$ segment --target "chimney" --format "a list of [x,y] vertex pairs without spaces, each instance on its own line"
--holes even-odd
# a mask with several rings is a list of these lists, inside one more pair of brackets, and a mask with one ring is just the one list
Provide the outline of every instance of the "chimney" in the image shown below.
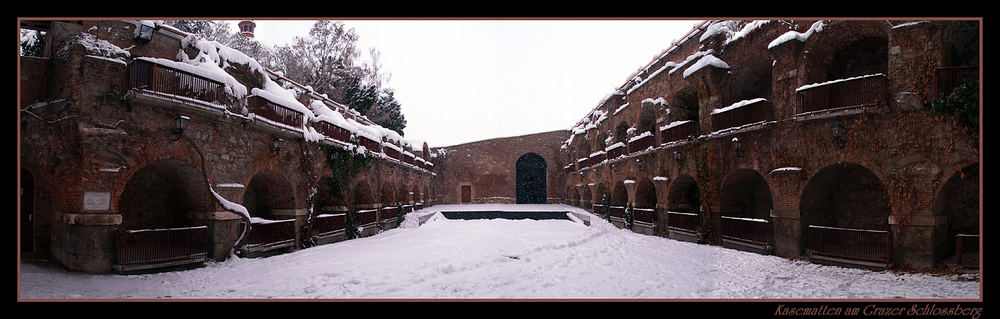
[[253,38],[254,36],[253,32],[256,25],[253,21],[245,20],[240,22],[239,23],[238,25],[240,30],[240,34],[245,37],[248,37]]

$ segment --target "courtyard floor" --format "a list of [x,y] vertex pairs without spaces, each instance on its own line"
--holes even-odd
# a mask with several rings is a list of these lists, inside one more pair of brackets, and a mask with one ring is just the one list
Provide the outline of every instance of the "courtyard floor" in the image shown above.
[[[436,205],[408,214],[402,226],[370,237],[329,244],[264,258],[232,258],[223,262],[208,262],[204,267],[169,272],[135,275],[73,273],[55,266],[21,262],[19,272],[19,300],[49,299],[241,299],[574,299],[762,300],[785,299],[944,299],[967,300],[980,298],[982,283],[969,276],[938,276],[843,268],[643,235],[620,229],[598,218],[591,218],[590,227],[573,220],[448,220],[436,212],[459,209],[470,210],[512,209],[572,211],[588,214],[581,209],[564,205]],[[419,217],[427,221],[420,225]]]

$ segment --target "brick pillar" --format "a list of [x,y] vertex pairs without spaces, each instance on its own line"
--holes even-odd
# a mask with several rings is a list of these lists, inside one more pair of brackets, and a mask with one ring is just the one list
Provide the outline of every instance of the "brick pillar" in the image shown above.
[[773,207],[770,214],[774,229],[775,254],[784,257],[800,257],[803,247],[801,229],[801,222],[799,206],[799,200],[804,183],[804,173],[799,169],[781,169],[770,172],[769,176],[773,199]]

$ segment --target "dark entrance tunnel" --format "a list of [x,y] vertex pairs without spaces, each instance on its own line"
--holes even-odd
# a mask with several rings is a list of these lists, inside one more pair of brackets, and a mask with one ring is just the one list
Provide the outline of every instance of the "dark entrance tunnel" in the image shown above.
[[546,203],[547,195],[547,188],[546,181],[547,177],[546,170],[547,165],[542,157],[534,153],[528,153],[520,156],[516,163],[516,204],[542,204]]

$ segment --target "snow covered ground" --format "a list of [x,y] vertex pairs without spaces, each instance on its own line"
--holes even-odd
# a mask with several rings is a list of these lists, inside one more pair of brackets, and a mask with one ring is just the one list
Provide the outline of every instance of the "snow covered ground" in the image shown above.
[[[133,275],[71,273],[58,268],[22,262],[20,270],[19,299],[446,299],[813,299],[980,299],[980,283],[961,278],[913,274],[904,275],[822,265],[639,234],[617,228],[595,217],[589,226],[570,220],[449,220],[437,213],[420,226],[417,217],[452,209],[498,209],[501,205],[436,205],[407,215],[403,226],[370,237],[314,247],[267,258],[235,258],[222,262],[208,262],[205,267],[164,273]],[[515,209],[584,211],[567,205],[516,205]]]

